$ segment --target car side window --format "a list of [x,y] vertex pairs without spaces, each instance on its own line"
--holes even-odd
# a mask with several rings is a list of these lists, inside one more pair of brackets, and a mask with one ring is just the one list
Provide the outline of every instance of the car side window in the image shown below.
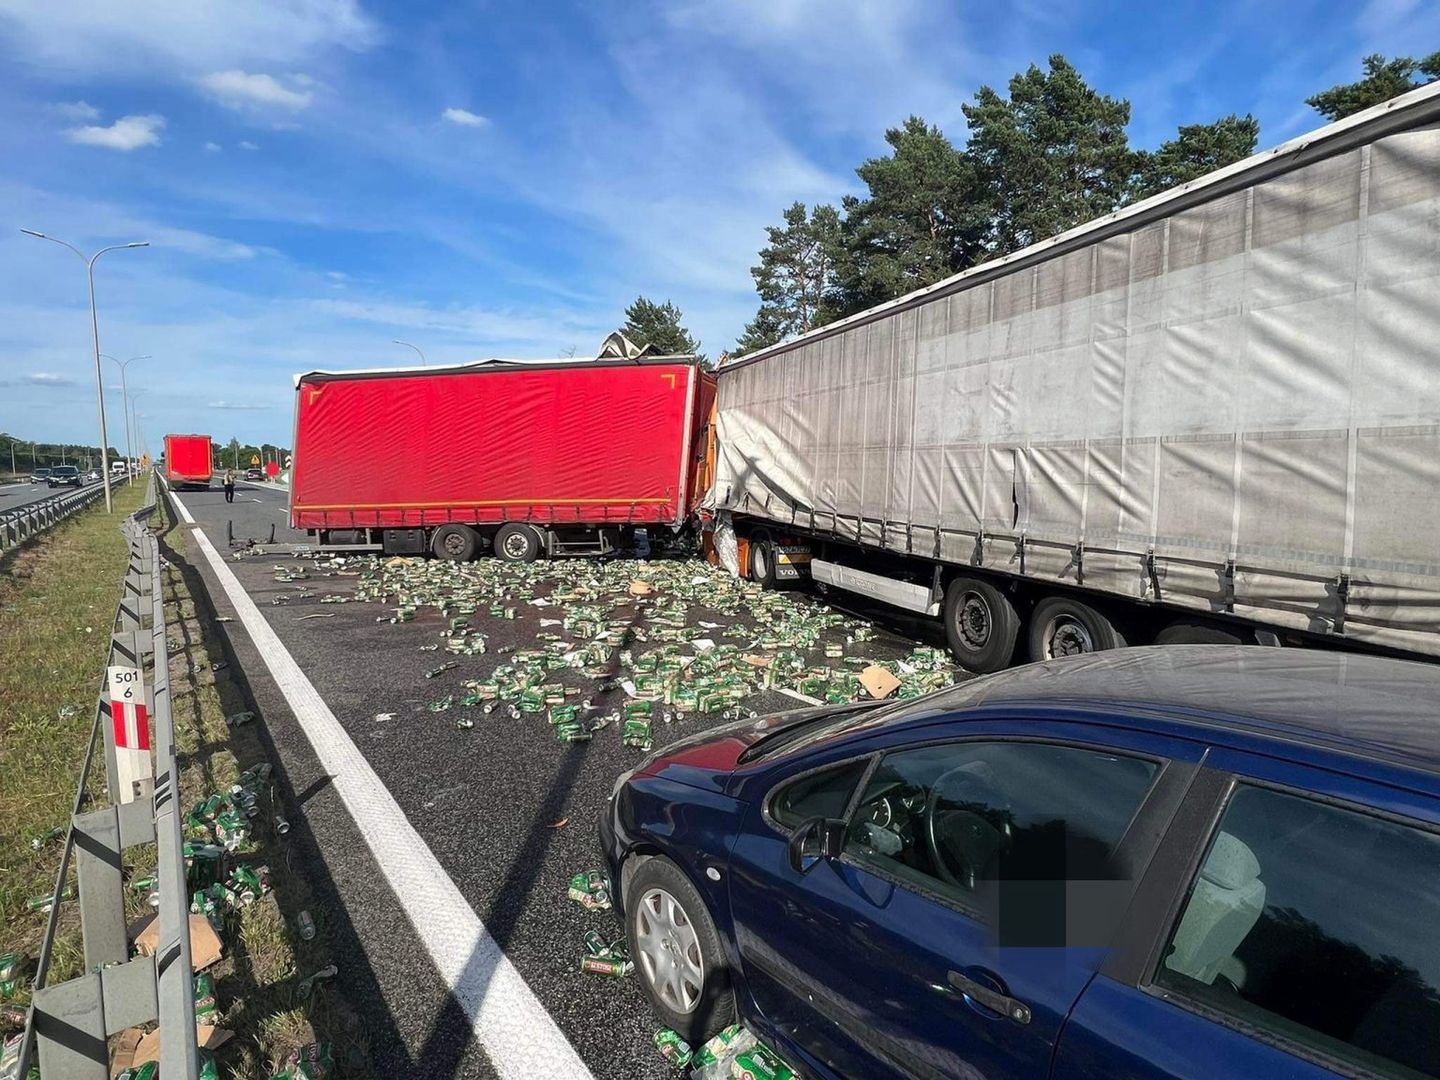
[[771,816],[783,826],[792,828],[813,817],[839,818],[843,816],[855,787],[870,762],[870,758],[864,758],[803,775],[781,787],[772,798],[770,806]]
[[1440,835],[1354,810],[1271,789],[1241,785],[1230,800],[1199,869],[1156,974],[1155,982],[1247,1023],[1374,1071],[1440,1077]]
[[1018,742],[968,742],[931,746],[889,754],[877,765],[851,821],[845,851],[858,861],[959,900],[971,901],[991,885],[1099,880],[1110,877],[1110,859],[1160,769],[1155,761],[1074,746]]

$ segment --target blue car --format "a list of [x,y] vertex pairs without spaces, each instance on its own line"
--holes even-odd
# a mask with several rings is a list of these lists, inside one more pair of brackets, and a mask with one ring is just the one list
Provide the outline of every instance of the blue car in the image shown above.
[[695,1043],[738,1017],[807,1077],[963,1078],[1440,1076],[1440,667],[1360,655],[1222,646],[1178,646],[1094,654],[1001,672],[916,701],[809,710],[731,724],[659,750],[618,781],[600,822],[600,842],[639,978],[659,1018]]

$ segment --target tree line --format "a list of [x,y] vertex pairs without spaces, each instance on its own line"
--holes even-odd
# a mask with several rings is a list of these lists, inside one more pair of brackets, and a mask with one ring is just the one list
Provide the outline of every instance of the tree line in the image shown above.
[[[98,468],[100,457],[98,446],[38,443],[24,440],[5,432],[0,432],[0,473],[12,474],[12,462],[14,475],[26,475],[36,468],[67,464],[80,466],[87,469]],[[113,447],[108,450],[108,460],[123,460],[123,452]]]
[[[1096,91],[1062,54],[1013,76],[1004,93],[983,85],[962,108],[970,137],[960,148],[938,127],[915,115],[884,134],[890,153],[865,161],[855,169],[867,193],[843,198],[840,206],[792,204],[772,227],[751,271],[759,298],[758,310],[730,352],[738,355],[765,348],[1010,253],[1250,156],[1259,142],[1259,122],[1251,115],[1228,115],[1207,123],[1183,125],[1154,151],[1130,147],[1127,134],[1131,103]],[[1440,51],[1421,58],[1365,56],[1362,78],[1315,93],[1305,102],[1332,122],[1440,78]],[[625,335],[660,352],[703,355],[673,302],[658,304],[641,295],[626,310]]]

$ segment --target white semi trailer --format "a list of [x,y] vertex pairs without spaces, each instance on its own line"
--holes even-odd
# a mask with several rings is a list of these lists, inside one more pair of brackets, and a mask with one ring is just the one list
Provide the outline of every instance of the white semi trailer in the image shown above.
[[768,581],[799,563],[792,551],[808,547],[814,580],[941,618],[954,653],[971,670],[994,671],[1025,655],[1040,658],[1143,642],[1247,641],[1341,644],[1440,655],[1440,85],[1423,88],[1044,242],[725,366],[719,371],[713,509],[735,526],[750,573]]

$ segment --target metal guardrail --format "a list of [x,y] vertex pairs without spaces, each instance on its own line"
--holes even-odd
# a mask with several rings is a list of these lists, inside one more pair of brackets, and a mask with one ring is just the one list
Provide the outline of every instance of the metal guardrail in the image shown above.
[[[45,1080],[109,1080],[108,1036],[158,1019],[161,1034],[160,1073],[169,1080],[198,1080],[198,1066],[187,890],[179,799],[179,780],[168,677],[168,654],[159,544],[145,523],[155,510],[156,478],[151,474],[143,507],[121,524],[131,548],[92,731],[80,773],[70,827],[66,834],[15,1074],[24,1080],[35,1055]],[[135,752],[117,748],[116,718],[112,716],[110,668],[134,668],[147,675],[145,703],[155,729],[154,780],[131,781],[128,793],[120,790],[125,771],[116,755]],[[122,867],[122,851],[147,842],[157,842],[159,938],[153,955],[130,958]],[[52,985],[48,978],[61,901],[72,856],[75,860],[84,955],[84,974]],[[87,797],[97,733],[104,739],[108,795],[96,807]]]
[[[104,491],[104,483],[96,482],[81,488],[67,491],[12,509],[0,511],[0,554],[13,549],[63,519],[101,498]],[[120,486],[119,480],[112,480],[112,488]]]

